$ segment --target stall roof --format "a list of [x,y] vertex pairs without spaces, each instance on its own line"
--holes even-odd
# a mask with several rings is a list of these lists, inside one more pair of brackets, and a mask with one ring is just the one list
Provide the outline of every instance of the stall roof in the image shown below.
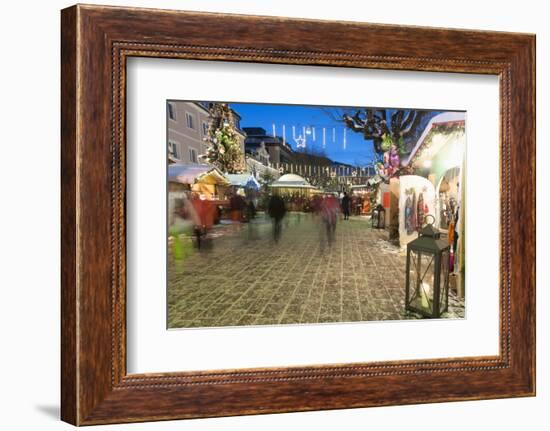
[[170,164],[168,168],[168,181],[184,184],[193,184],[197,182],[208,184],[225,185],[231,184],[224,174],[218,169],[212,166],[199,164],[195,165]]
[[226,176],[232,186],[240,187],[258,190],[262,187],[253,175],[249,174],[226,174]]
[[453,123],[464,122],[466,117],[465,112],[447,112],[434,116],[427,125],[422,134],[418,140],[415,146],[409,155],[406,161],[403,162],[403,166],[409,165],[416,155],[421,148],[423,144],[431,133],[435,125],[447,123]]
[[302,177],[298,175],[294,174],[286,174],[281,176],[278,180],[272,183],[270,187],[281,188],[305,188],[313,189],[317,188],[313,186]]

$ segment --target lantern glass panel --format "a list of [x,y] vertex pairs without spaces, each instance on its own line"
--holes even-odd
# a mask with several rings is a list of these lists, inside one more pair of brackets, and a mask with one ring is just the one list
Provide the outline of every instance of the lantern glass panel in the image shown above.
[[448,307],[448,296],[449,274],[449,251],[445,249],[442,253],[440,261],[441,272],[440,273],[440,309],[440,313],[446,311]]
[[433,313],[433,297],[435,277],[435,255],[431,253],[417,250],[410,250],[410,256],[409,279],[409,305],[419,311],[432,315]]

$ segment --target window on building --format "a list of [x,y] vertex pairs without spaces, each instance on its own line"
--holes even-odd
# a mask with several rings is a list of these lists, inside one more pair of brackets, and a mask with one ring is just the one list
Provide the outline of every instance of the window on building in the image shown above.
[[191,163],[198,163],[197,151],[193,148],[190,148],[189,151],[189,158]]
[[187,127],[191,129],[195,129],[195,125],[194,116],[191,114],[187,112],[186,115],[186,119]]
[[169,154],[174,158],[179,160],[180,158],[181,160],[181,155],[179,149],[179,144],[175,143],[177,142],[169,141],[168,148]]
[[172,103],[168,103],[168,114],[170,119],[172,120],[176,120],[176,112],[175,107]]
[[205,138],[208,134],[209,126],[207,122],[203,122],[202,125],[203,132],[203,136],[205,136]]

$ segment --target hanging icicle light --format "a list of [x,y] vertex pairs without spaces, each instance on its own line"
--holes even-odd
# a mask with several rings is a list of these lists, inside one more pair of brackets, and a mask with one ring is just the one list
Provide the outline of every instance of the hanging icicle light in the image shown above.
[[344,128],[343,137],[343,149],[346,150],[347,140],[347,130],[348,129]]

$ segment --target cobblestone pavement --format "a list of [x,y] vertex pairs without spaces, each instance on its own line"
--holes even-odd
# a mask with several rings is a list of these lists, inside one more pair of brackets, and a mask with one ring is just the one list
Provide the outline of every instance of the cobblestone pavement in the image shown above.
[[[293,214],[284,220],[282,238],[275,244],[271,237],[271,223],[261,215],[251,224],[225,226],[219,229],[207,250],[195,251],[182,262],[170,262],[168,274],[168,328],[343,322],[413,319],[421,317],[404,311],[405,281],[405,254],[387,242],[387,232],[372,229],[366,219],[358,218],[338,222],[335,241],[330,248],[321,238],[322,228],[312,214]],[[449,300],[449,312],[442,317],[458,318],[464,316],[464,303],[451,294]]]

